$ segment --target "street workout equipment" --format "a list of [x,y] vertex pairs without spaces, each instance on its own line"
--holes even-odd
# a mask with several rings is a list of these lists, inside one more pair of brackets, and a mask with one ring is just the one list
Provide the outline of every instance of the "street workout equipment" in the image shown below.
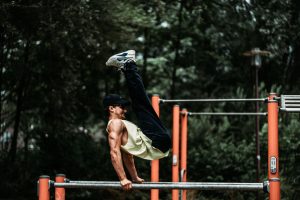
[[[132,189],[145,190],[153,189],[172,190],[176,189],[193,190],[215,190],[232,191],[236,190],[241,191],[251,191],[262,190],[267,192],[268,188],[268,183],[267,181],[263,183],[226,183],[204,182],[146,182],[141,184],[133,183],[132,185]],[[55,200],[65,200],[65,188],[96,189],[122,189],[120,182],[108,181],[73,181],[66,179],[65,174],[57,174],[55,180],[56,181],[51,181],[49,176],[40,176],[38,183],[38,188],[39,200],[50,200],[50,187],[55,187]]]
[[[172,190],[172,199],[179,199],[179,190],[181,190],[181,199],[186,199],[186,190],[221,190],[226,191],[230,190],[247,191],[262,191],[269,192],[269,200],[280,200],[280,188],[278,144],[278,114],[279,110],[285,112],[300,112],[300,95],[283,95],[279,98],[275,93],[270,93],[267,99],[211,99],[167,100],[161,99],[156,94],[152,98],[152,105],[159,116],[159,103],[200,102],[263,102],[267,104],[267,113],[211,113],[189,112],[185,109],[180,110],[179,105],[173,105],[173,134],[172,138],[173,142],[172,173],[172,182],[159,182],[159,160],[154,160],[151,164],[151,182],[146,182],[142,184],[132,184],[132,189],[147,190],[151,189],[151,200],[159,200],[159,189],[165,189]],[[188,116],[207,115],[231,116],[236,115],[263,116],[267,116],[268,126],[268,180],[262,183],[225,183],[203,182],[186,182],[187,168],[187,132]],[[120,182],[106,181],[72,181],[65,178],[65,175],[60,174],[56,176],[55,181],[50,180],[50,176],[40,176],[38,183],[38,192],[39,200],[50,200],[50,188],[55,187],[55,200],[65,200],[65,188],[100,189],[122,189]],[[179,124],[181,120],[181,153],[179,158],[179,135],[180,129]],[[180,172],[181,182],[179,182],[179,161],[180,159]]]

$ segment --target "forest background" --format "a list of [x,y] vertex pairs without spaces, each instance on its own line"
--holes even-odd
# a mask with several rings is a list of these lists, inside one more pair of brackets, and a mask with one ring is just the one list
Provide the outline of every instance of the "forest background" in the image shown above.
[[[265,99],[271,91],[280,94],[300,94],[300,1],[294,0],[152,0],[58,0],[2,0],[0,6],[0,87],[1,91],[0,100],[1,119],[0,134],[0,199],[13,200],[36,199],[36,184],[39,176],[43,174],[49,175],[53,178],[57,173],[64,173],[72,180],[118,180],[111,164],[105,130],[106,122],[101,101],[107,93],[119,93],[128,98],[128,93],[121,74],[105,66],[105,62],[112,54],[129,49],[136,49],[137,59],[147,92],[151,95],[158,94],[163,98],[254,98],[255,67],[251,66],[249,57],[242,56],[244,52],[256,47],[272,52],[269,56],[263,58],[262,66],[259,70],[259,96]],[[188,161],[188,181],[213,181],[256,182],[255,127],[255,119],[251,117],[206,117],[189,118]],[[280,149],[280,169],[283,200],[294,200],[300,197],[300,131],[299,114],[280,114],[279,123]],[[67,196],[72,199],[149,199],[149,191],[140,191],[126,193],[119,190],[69,190]],[[199,104],[193,103],[180,105],[191,111],[254,112],[255,105],[248,103],[237,103]],[[212,192],[188,191],[188,199],[256,199],[256,192]],[[267,127],[266,120],[263,116],[260,120],[259,134],[261,151],[262,167],[260,176],[261,180],[267,180]],[[161,160],[161,181],[171,181],[171,156]],[[150,162],[136,158],[137,167],[141,177],[150,180]],[[161,118],[171,132],[171,114],[172,106],[163,104],[161,108]],[[170,192],[161,192],[161,199],[170,199]],[[262,112],[266,110],[266,104],[259,106]],[[261,199],[266,199],[268,195],[260,193]],[[133,114],[129,114],[128,118],[135,121]]]

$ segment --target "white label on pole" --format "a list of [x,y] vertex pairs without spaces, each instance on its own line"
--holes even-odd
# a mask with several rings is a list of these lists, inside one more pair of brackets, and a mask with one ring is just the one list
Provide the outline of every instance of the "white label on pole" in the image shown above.
[[177,155],[173,155],[172,165],[173,163],[173,165],[177,165]]
[[272,174],[276,174],[277,170],[277,161],[276,157],[271,157],[270,162],[270,169]]

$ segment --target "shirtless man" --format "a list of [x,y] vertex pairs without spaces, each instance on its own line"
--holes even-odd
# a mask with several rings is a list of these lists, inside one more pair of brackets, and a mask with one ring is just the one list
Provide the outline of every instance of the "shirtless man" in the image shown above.
[[[103,104],[108,115],[109,121],[107,125],[108,139],[110,148],[110,152],[112,164],[119,178],[121,186],[125,190],[130,190],[132,187],[132,182],[141,183],[145,181],[138,176],[134,162],[134,156],[136,156],[148,160],[156,160],[167,156],[171,145],[171,139],[164,126],[155,112],[145,91],[143,83],[141,78],[137,71],[137,66],[135,62],[135,50],[128,50],[128,51],[111,56],[106,63],[107,66],[114,67],[119,70],[124,74],[129,92],[132,108],[138,119],[139,127],[133,123],[125,120],[126,107],[130,105],[129,101],[116,94],[111,94],[104,97]],[[123,162],[128,171],[132,180],[127,179],[123,165]]]

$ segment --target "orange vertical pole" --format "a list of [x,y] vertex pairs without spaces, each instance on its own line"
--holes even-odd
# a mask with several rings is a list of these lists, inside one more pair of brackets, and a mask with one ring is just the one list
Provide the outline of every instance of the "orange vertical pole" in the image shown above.
[[[173,145],[172,150],[173,155],[172,160],[172,182],[179,182],[179,131],[180,113],[180,109],[179,105],[174,105],[173,108],[173,121],[172,140]],[[178,200],[179,198],[179,191],[177,190],[172,190],[172,200]]]
[[[65,188],[60,188],[56,187],[55,190],[55,200],[65,200]],[[60,183],[64,183],[65,181],[65,175],[63,174],[57,174],[55,180],[55,182]]]
[[[159,182],[159,160],[152,160],[151,163],[151,182]],[[160,99],[158,95],[153,95],[152,98],[152,105],[157,115],[159,116],[159,99]],[[151,200],[159,200],[159,190],[157,189],[151,189]]]
[[38,196],[39,200],[50,200],[50,193],[49,188],[50,184],[49,186],[50,177],[48,176],[43,175],[39,177],[38,188]]
[[[181,151],[180,162],[180,166],[181,182],[186,182],[187,180],[187,133],[188,117],[188,113],[187,109],[183,109],[182,111],[181,118]],[[181,197],[182,200],[186,200],[187,191],[186,190],[182,190]]]
[[270,189],[269,198],[271,200],[280,200],[280,189],[279,168],[279,152],[278,131],[278,102],[273,98],[277,96],[276,95],[275,93],[270,93],[269,97],[268,108],[268,177],[270,185]]

